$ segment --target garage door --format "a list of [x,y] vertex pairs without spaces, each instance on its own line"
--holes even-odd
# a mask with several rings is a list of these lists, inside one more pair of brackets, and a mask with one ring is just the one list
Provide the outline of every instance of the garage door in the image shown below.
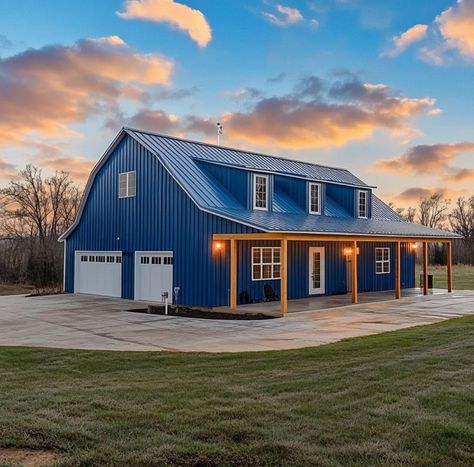
[[122,252],[104,251],[81,251],[75,253],[75,280],[74,289],[75,293],[79,293],[99,295],[114,297],[121,297]]
[[173,252],[136,252],[135,265],[135,300],[145,300],[161,302],[164,301],[162,297],[164,292],[168,292],[169,303],[172,303],[173,291]]

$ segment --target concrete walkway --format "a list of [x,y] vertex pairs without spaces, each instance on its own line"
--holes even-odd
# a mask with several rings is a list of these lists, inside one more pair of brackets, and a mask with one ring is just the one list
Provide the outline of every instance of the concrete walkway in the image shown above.
[[474,291],[457,291],[452,294],[440,294],[334,308],[328,310],[297,312],[282,318],[257,321],[225,321],[161,316],[130,312],[124,310],[142,308],[144,304],[131,301],[75,295],[60,295],[30,298],[22,296],[12,296],[0,297],[0,345],[40,346],[76,349],[163,351],[231,352],[288,349],[322,345],[346,338],[372,334],[432,323],[474,313]]

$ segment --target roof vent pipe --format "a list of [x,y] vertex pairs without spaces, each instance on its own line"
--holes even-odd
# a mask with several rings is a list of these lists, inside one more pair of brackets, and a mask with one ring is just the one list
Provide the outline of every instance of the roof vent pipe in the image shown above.
[[223,132],[223,128],[221,122],[217,122],[217,145],[221,146],[221,141]]

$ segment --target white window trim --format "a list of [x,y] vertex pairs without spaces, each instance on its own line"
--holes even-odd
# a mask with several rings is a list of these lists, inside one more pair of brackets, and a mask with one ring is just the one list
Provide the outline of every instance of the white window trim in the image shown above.
[[[269,199],[269,176],[265,174],[255,173],[253,175],[253,209],[256,210],[268,211]],[[266,179],[266,194],[265,201],[266,206],[265,208],[256,206],[256,177],[261,177]]]
[[[136,186],[137,184],[136,171],[129,171],[127,172],[123,172],[119,173],[119,179],[118,184],[119,182],[118,189],[118,194],[120,199],[135,197],[136,195]],[[130,187],[129,182],[130,174],[131,174],[134,173],[135,175],[135,191],[134,195],[129,193]],[[120,179],[122,175],[125,175],[126,183],[126,195],[121,195],[120,192]]]
[[[276,280],[280,280],[281,276],[281,248],[272,246],[263,246],[261,247],[252,247],[251,252],[251,275],[252,281],[261,281]],[[254,263],[254,250],[260,250],[260,257],[262,262],[263,255],[263,249],[268,248],[272,250],[272,263],[263,263],[263,262],[258,263]],[[254,266],[260,266],[261,272],[261,276],[263,276],[263,265],[271,265],[271,277],[265,278],[262,277],[258,278],[254,278]],[[274,262],[273,260],[274,254],[274,250],[279,250],[280,256],[280,262]],[[274,277],[273,270],[273,265],[279,265],[280,267],[279,269],[280,273],[278,277]]]
[[[375,250],[375,271],[377,275],[384,274],[390,274],[390,269],[391,251],[389,247],[376,247]],[[384,255],[384,250],[387,250],[388,254],[388,256],[387,260],[377,260],[377,252],[378,250],[382,250],[382,259]],[[387,262],[388,268],[388,270],[386,271],[377,272],[377,264],[382,264],[382,270],[383,268],[383,264]]]
[[[308,209],[310,214],[321,215],[321,183],[309,182],[308,189]],[[318,210],[314,211],[311,209],[312,205],[312,198],[311,200],[312,194],[312,187],[317,185],[318,189]]]
[[[368,191],[366,190],[358,190],[357,203],[356,210],[357,208],[357,217],[363,219],[368,219],[368,208],[369,210],[368,201]],[[365,216],[361,216],[360,213],[360,199],[361,193],[365,193]]]

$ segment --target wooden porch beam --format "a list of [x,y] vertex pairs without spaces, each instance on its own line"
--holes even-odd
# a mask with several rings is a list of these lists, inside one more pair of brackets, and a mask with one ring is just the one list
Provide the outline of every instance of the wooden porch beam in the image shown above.
[[367,236],[345,235],[331,235],[309,234],[293,234],[271,233],[265,233],[255,233],[213,234],[213,241],[244,240],[271,240],[280,241],[284,239],[291,241],[327,241],[350,242],[356,241],[359,242],[397,242],[397,241],[410,243],[415,242],[421,242],[425,241],[430,242],[448,243],[452,239],[445,238],[404,237],[384,236]]
[[288,276],[287,272],[288,266],[288,241],[284,238],[281,242],[281,255],[280,259],[281,263],[280,269],[280,282],[281,280],[280,289],[280,306],[282,314],[286,314],[288,310]]
[[423,295],[427,295],[428,293],[428,242],[424,241],[426,242],[423,242]]
[[447,244],[447,284],[448,292],[451,293],[453,289],[452,280],[452,243],[450,240]]
[[237,307],[237,240],[231,238],[230,243],[230,308],[234,311]]
[[352,247],[352,259],[351,263],[352,269],[352,303],[357,304],[358,302],[358,278],[357,273],[358,269],[357,264],[357,241],[354,241]]
[[395,274],[395,297],[396,299],[400,299],[401,295],[401,243],[399,240],[396,244],[396,253]]

